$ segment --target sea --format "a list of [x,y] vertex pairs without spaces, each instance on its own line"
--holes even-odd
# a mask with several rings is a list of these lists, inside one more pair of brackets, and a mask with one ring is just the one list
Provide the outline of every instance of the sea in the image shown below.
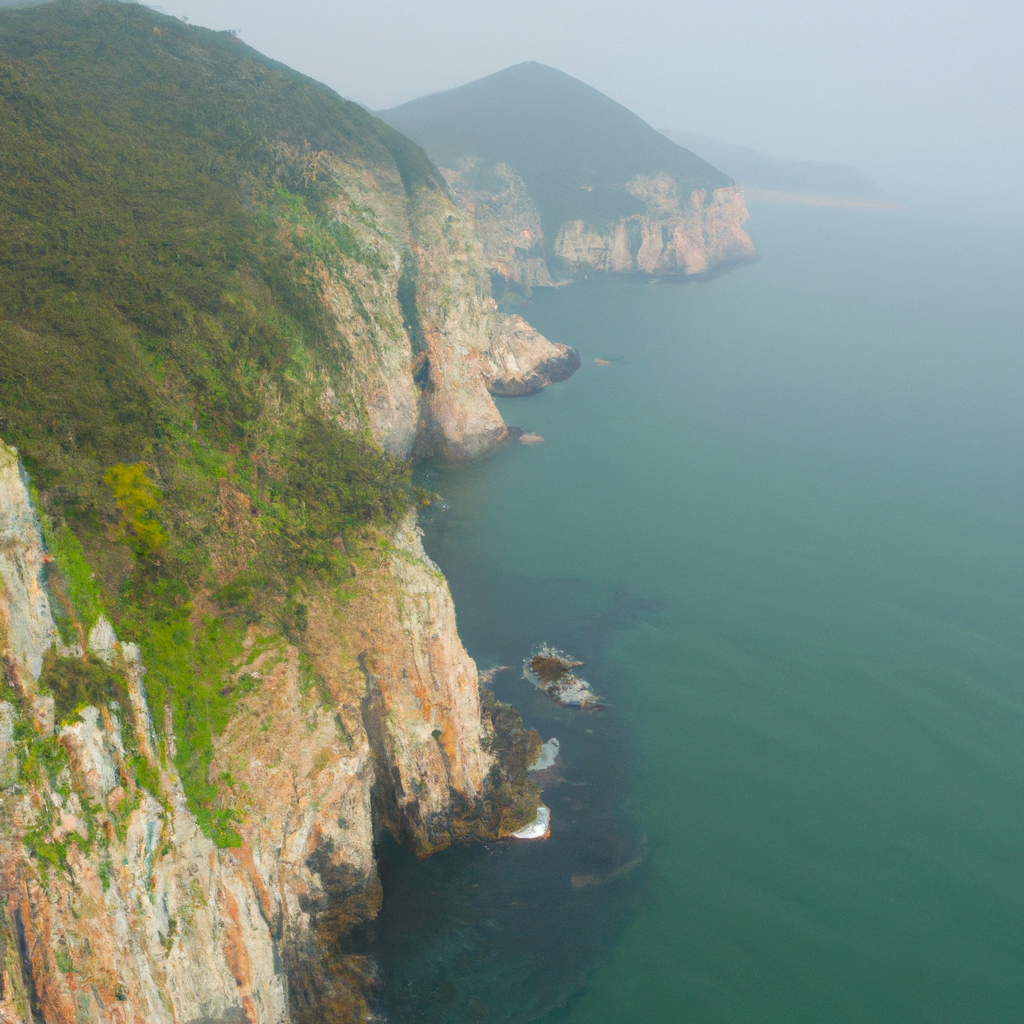
[[[1024,231],[991,218],[955,220],[938,211],[832,209],[754,204],[748,228],[762,259],[702,282],[670,282],[601,277],[534,293],[522,313],[549,338],[577,348],[583,364],[574,377],[532,396],[498,400],[505,421],[544,436],[543,445],[513,444],[469,466],[420,465],[417,481],[441,498],[423,516],[426,549],[450,580],[462,640],[482,669],[503,667],[490,684],[545,739],[559,739],[559,762],[545,774],[544,802],[553,812],[550,839],[455,848],[422,863],[388,840],[379,849],[385,905],[366,942],[381,969],[381,1017],[396,1024],[563,1021],[573,1024],[1018,1024],[1024,1020]],[[584,663],[578,671],[603,699],[603,711],[562,709],[523,678],[523,662],[539,644],[551,644]]]

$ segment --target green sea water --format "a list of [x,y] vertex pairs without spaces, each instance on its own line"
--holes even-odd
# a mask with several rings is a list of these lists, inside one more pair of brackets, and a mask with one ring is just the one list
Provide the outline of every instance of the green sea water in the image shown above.
[[[394,846],[381,851],[386,904],[371,941],[385,977],[383,1007],[394,1022],[559,1019],[584,1024],[636,1021],[712,1024],[976,1024],[1024,1021],[1024,263],[1022,233],[954,225],[908,213],[756,207],[749,227],[763,260],[699,285],[601,279],[537,293],[524,313],[545,335],[578,348],[583,366],[571,380],[529,398],[500,400],[505,420],[544,435],[545,445],[513,446],[465,468],[421,467],[421,478],[449,503],[425,516],[426,546],[450,579],[464,642],[482,666],[511,665],[493,684],[545,736],[561,739],[561,781],[544,792],[554,823],[549,841],[451,851],[422,866]],[[541,641],[575,653],[609,709],[588,715],[557,708],[521,678],[521,661]]]

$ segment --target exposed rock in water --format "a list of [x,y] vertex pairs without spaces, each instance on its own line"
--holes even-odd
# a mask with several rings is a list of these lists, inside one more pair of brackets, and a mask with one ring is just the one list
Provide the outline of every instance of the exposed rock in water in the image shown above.
[[[504,671],[509,671],[511,666],[498,665],[480,672],[480,685],[490,687],[496,675]],[[510,432],[511,435],[511,427]]]
[[484,358],[483,377],[491,394],[510,396],[524,395],[537,391],[551,383],[566,380],[580,367],[580,359],[576,350],[563,344],[552,343],[518,315],[511,315],[501,323]]
[[557,703],[570,707],[601,707],[601,700],[594,692],[590,684],[576,675],[572,670],[581,667],[583,663],[548,645],[544,645],[535,650],[531,657],[524,662],[523,677],[546,693]]
[[530,432],[524,432],[518,437],[519,443],[526,445],[535,445],[544,443],[545,439],[540,435]]

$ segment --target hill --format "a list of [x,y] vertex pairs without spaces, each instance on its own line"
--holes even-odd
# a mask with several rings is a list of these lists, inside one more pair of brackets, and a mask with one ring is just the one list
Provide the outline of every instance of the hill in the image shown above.
[[713,189],[733,184],[731,179],[694,154],[673,143],[625,107],[586,84],[554,68],[535,62],[525,62],[455,89],[419,98],[378,114],[383,119],[423,147],[437,165],[453,168],[474,158],[491,165],[503,162],[516,167],[538,208],[544,232],[552,237],[562,221],[580,219],[596,226],[644,211],[644,203],[626,189],[626,183],[639,175],[671,174],[688,195],[693,189]]
[[365,1018],[373,971],[341,941],[380,907],[373,841],[384,827],[422,856],[462,839],[508,834],[536,814],[536,794],[525,773],[535,744],[511,711],[480,690],[476,667],[460,644],[448,585],[423,552],[412,511],[425,498],[409,482],[412,456],[466,457],[499,444],[507,433],[488,391],[532,390],[579,365],[518,318],[498,318],[468,222],[423,150],[357,105],[221,33],[199,29],[132,3],[61,0],[0,11],[0,926],[0,1019],[70,1021],[250,1020],[254,1023]]
[[741,226],[747,214],[730,178],[689,151],[677,146],[619,103],[561,71],[530,61],[449,91],[423,97],[379,113],[383,119],[421,145],[439,166],[462,205],[470,211],[492,273],[519,286],[543,285],[593,271],[698,274],[755,254]]

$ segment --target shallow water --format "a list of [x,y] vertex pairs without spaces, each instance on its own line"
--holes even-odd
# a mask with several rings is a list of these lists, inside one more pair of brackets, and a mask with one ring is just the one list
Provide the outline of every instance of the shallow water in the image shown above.
[[[544,736],[560,738],[562,782],[545,792],[554,823],[550,841],[450,852],[421,865],[393,846],[382,851],[386,906],[374,935],[392,1021],[523,1021],[548,1014],[580,1024],[631,1020],[799,1024],[1021,1021],[1024,1017],[1024,402],[1024,246],[1012,230],[969,231],[912,214],[755,207],[750,228],[764,259],[698,286],[603,280],[536,294],[525,314],[545,335],[578,347],[584,364],[573,379],[529,398],[501,400],[504,418],[547,438],[457,471],[428,466],[420,474],[451,506],[425,518],[427,548],[450,578],[465,644],[481,665],[510,664],[494,685]],[[547,641],[584,659],[582,673],[610,703],[602,714],[558,709],[521,679],[522,658]]]

